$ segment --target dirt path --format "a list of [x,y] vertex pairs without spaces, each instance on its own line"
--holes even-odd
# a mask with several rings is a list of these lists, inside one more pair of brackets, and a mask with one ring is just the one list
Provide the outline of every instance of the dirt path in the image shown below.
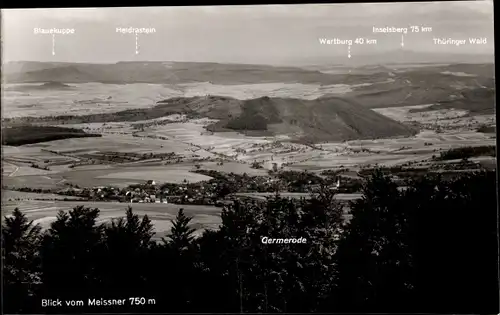
[[16,170],[9,174],[8,177],[12,177],[20,168],[19,166],[14,165],[16,168]]

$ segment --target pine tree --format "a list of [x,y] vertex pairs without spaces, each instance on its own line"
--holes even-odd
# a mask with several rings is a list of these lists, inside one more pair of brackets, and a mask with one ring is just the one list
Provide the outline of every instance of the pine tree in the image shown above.
[[39,284],[40,280],[40,265],[38,248],[41,237],[41,227],[28,220],[24,214],[17,208],[16,208],[10,217],[5,217],[2,226],[2,244],[3,276],[4,310],[9,313],[33,311],[30,307],[34,302],[35,286]]
[[184,209],[182,207],[176,216],[175,220],[171,220],[172,225],[171,232],[168,236],[168,240],[163,238],[164,243],[168,243],[170,248],[180,253],[189,249],[192,242],[194,238],[193,234],[196,230],[188,226],[192,219],[191,217],[187,217],[184,213]]
[[369,179],[363,190],[363,198],[350,205],[353,217],[348,226],[337,252],[339,278],[338,298],[341,305],[347,307],[349,311],[371,311],[384,312],[399,311],[409,293],[410,287],[405,286],[409,262],[402,237],[406,231],[402,230],[405,225],[406,218],[400,192],[394,182],[377,170]]
[[95,224],[99,215],[99,210],[78,206],[66,213],[60,210],[56,220],[47,231],[44,236],[42,246],[42,259],[43,281],[47,296],[55,296],[80,299],[87,295],[94,294],[99,282],[98,271],[102,252],[99,250],[102,246],[103,226]]
[[128,205],[125,218],[121,218],[112,221],[110,225],[106,227],[105,233],[107,237],[108,242],[116,241],[120,242],[124,245],[124,249],[132,251],[138,251],[136,250],[147,248],[154,234],[154,228],[148,216],[145,214],[141,221],[138,215],[134,214],[131,207]]
[[247,293],[246,286],[247,277],[245,277],[245,273],[250,267],[253,260],[250,255],[253,244],[259,243],[259,238],[251,238],[251,231],[256,225],[256,221],[259,217],[258,208],[255,204],[251,205],[235,201],[233,204],[225,206],[222,211],[221,216],[222,221],[221,232],[223,236],[223,245],[225,249],[221,262],[225,267],[229,276],[233,294],[227,298],[232,312],[243,312],[252,311],[246,308]]
[[106,226],[104,231],[105,237],[105,248],[104,252],[105,258],[102,264],[102,269],[101,278],[104,279],[104,283],[107,292],[113,292],[116,296],[125,294],[133,296],[145,289],[148,272],[148,265],[147,261],[149,248],[151,244],[151,239],[154,234],[153,225],[146,214],[141,220],[138,215],[134,214],[130,205],[127,209],[125,218],[116,219]]
[[176,312],[189,312],[195,307],[194,302],[194,292],[191,284],[196,281],[196,249],[194,245],[194,235],[195,230],[189,226],[192,218],[185,215],[183,207],[178,212],[175,219],[171,221],[172,225],[170,234],[165,238],[163,238],[163,261],[169,265],[164,267],[170,270],[170,274],[164,274],[164,280],[169,282],[169,287],[162,293],[173,302],[169,304],[169,311]]

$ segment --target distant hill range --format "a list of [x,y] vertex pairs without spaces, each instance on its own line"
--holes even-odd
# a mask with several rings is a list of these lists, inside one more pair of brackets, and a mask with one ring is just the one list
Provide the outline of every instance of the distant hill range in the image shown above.
[[48,82],[41,84],[37,85],[29,84],[24,84],[13,86],[9,86],[5,89],[9,91],[27,92],[35,90],[51,90],[49,91],[58,90],[72,90],[75,88],[71,86],[63,83],[57,82]]
[[400,70],[388,69],[388,72],[380,72],[389,74],[388,81],[370,85],[360,86],[342,96],[354,100],[369,108],[377,108],[446,103],[446,108],[454,108],[467,109],[473,112],[493,113],[495,106],[495,89],[494,66],[490,64],[456,64],[449,65],[422,67]]
[[191,118],[209,118],[219,121],[207,126],[207,130],[220,132],[229,131],[236,131],[253,136],[287,135],[293,140],[310,143],[356,139],[363,139],[413,135],[416,131],[411,128],[367,108],[353,101],[332,96],[326,96],[313,100],[305,100],[263,97],[249,100],[238,100],[230,97],[212,96],[183,98],[172,98],[159,102],[155,107],[127,110],[111,113],[94,114],[82,116],[66,116],[35,118],[5,119],[4,123],[11,125],[18,123],[39,123],[51,125],[88,123],[95,122],[130,122],[154,119],[175,114],[184,114]]
[[421,52],[404,49],[397,49],[373,54],[360,51],[353,52],[351,58],[347,58],[347,55],[331,57],[332,56],[324,57],[308,56],[295,60],[290,60],[288,64],[299,65],[317,65],[340,64],[352,66],[390,65],[403,64],[438,64],[443,63],[447,64],[462,63],[474,64],[487,63],[494,63],[494,54],[473,54],[451,53]]
[[262,65],[249,65],[206,63],[165,62],[121,62],[114,64],[52,63],[38,62],[17,62],[4,64],[3,77],[5,83],[36,83],[54,81],[69,83],[79,83],[96,82],[116,84],[141,83],[164,84],[174,84],[200,82],[210,82],[216,84],[270,83],[274,82],[324,84],[335,84],[342,83],[342,79],[334,76],[317,71],[291,67],[277,67]]
[[[190,106],[201,103],[216,112],[232,104],[237,104],[235,108],[247,108],[251,104],[257,108],[263,106],[279,113],[280,120],[287,121],[288,113],[300,122],[299,126],[275,121],[272,116],[266,117],[267,132],[287,132],[295,130],[299,133],[303,132],[312,124],[317,124],[314,139],[348,138],[356,135],[362,137],[368,136],[365,132],[364,126],[357,123],[368,117],[373,118],[373,123],[367,122],[368,130],[376,130],[386,122],[370,111],[362,111],[362,107],[375,108],[429,104],[436,105],[427,109],[444,108],[457,108],[469,110],[473,113],[493,113],[495,108],[494,64],[490,63],[448,64],[402,64],[390,63],[379,65],[350,66],[346,65],[317,65],[304,68],[255,65],[182,62],[119,62],[114,64],[53,63],[37,62],[14,62],[3,65],[3,80],[8,83],[48,83],[36,88],[43,89],[69,89],[71,84],[94,82],[121,84],[143,83],[162,84],[176,84],[202,82],[227,85],[267,83],[294,83],[328,85],[337,84],[351,85],[352,90],[338,98],[321,98],[314,101],[275,98],[259,101],[253,100],[245,101],[218,99],[218,101],[211,99],[190,100]],[[222,121],[211,127],[215,130],[231,128],[237,129],[239,125],[246,123],[249,108],[238,119],[216,118]],[[347,111],[340,113],[334,111],[352,106],[351,114],[357,117],[354,123],[348,123]],[[408,131],[398,124],[387,134],[403,134]],[[255,119],[256,115],[250,115],[255,125],[244,127],[247,131],[262,123],[262,118]],[[326,104],[334,104],[332,112],[321,109]],[[212,102],[221,102],[221,108],[213,108]],[[381,130],[373,132],[374,137],[384,134]],[[212,112],[206,112],[207,117],[216,115]],[[330,127],[327,122],[334,121]],[[377,128],[377,123],[383,124]]]
[[[281,66],[211,63],[207,62],[169,62],[147,61],[120,62],[113,64],[100,64],[22,61],[5,63],[2,68],[3,79],[4,83],[32,83],[51,82],[78,83],[97,82],[119,84],[138,83],[175,84],[199,82],[208,82],[228,85],[237,84],[270,83],[276,82],[330,85],[331,84],[356,84],[377,82],[388,78],[388,73],[394,65],[405,65],[418,63],[428,66],[440,59],[442,63],[454,63],[465,58],[455,58],[451,55],[438,54],[441,58],[430,57],[436,54],[418,53],[407,51],[396,51],[378,55],[363,55],[351,58],[353,60],[342,61],[343,66],[327,66],[339,58],[333,57],[323,62],[318,62],[309,66]],[[480,63],[492,63],[494,59],[490,56],[475,56],[475,58],[468,58],[474,66]],[[340,70],[344,72],[355,69],[347,76],[334,73],[328,73],[328,70]],[[371,60],[367,63],[358,61],[362,59]]]

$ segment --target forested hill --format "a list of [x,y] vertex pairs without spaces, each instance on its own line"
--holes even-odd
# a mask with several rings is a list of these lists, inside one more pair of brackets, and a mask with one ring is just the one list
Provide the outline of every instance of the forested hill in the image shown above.
[[208,131],[237,131],[251,135],[259,136],[268,135],[288,135],[293,139],[310,142],[332,141],[413,135],[416,131],[404,125],[365,107],[351,100],[333,96],[326,96],[313,100],[305,100],[286,98],[274,98],[264,97],[247,100],[240,100],[228,97],[214,96],[207,97],[173,98],[158,102],[155,107],[120,111],[113,113],[94,114],[81,116],[65,116],[38,118],[24,118],[3,120],[7,124],[41,122],[48,124],[73,123],[112,122],[136,121],[153,119],[175,114],[184,114],[192,118],[200,118],[204,117],[217,120],[214,124],[207,126]]

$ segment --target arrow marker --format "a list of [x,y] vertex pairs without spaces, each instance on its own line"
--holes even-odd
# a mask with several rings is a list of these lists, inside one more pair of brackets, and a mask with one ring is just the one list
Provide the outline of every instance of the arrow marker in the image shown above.
[[402,35],[401,42],[401,47],[404,47],[404,35]]
[[134,34],[136,35],[135,38],[135,49],[136,49],[135,53],[138,54],[139,54],[138,38],[138,33]]
[[52,55],[55,55],[55,34],[52,34]]
[[351,54],[350,49],[351,45],[348,45],[348,58],[351,58]]

